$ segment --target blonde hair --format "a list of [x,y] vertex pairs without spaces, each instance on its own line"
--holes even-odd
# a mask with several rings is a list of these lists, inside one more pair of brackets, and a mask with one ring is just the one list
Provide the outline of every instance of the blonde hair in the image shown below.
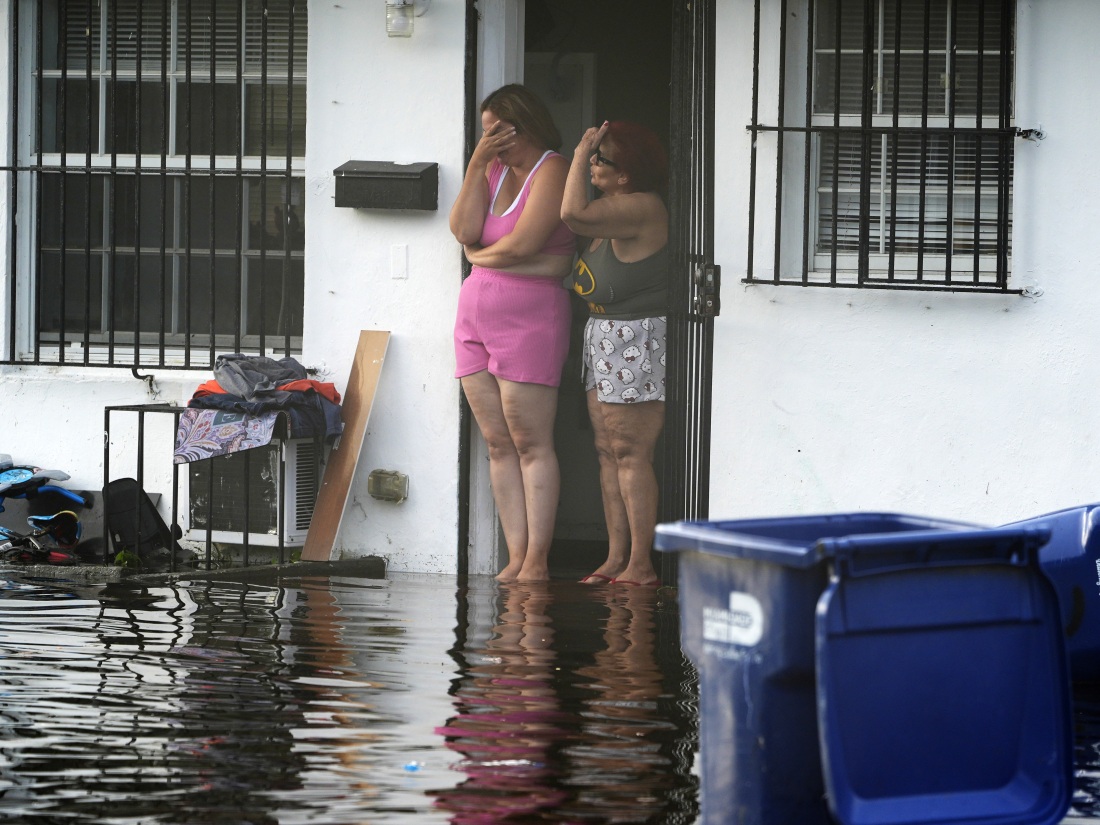
[[518,132],[526,135],[544,148],[555,150],[560,148],[562,141],[561,134],[556,126],[548,109],[538,96],[521,84],[508,84],[489,94],[481,104],[480,112],[490,111],[501,119],[515,126]]

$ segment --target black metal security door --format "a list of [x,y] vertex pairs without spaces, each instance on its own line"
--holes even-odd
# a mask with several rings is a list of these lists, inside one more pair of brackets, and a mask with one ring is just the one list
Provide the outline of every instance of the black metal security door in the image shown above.
[[668,382],[662,480],[661,520],[700,519],[708,517],[712,386],[713,320],[719,309],[719,268],[713,264],[714,50],[716,0],[678,0],[675,6],[673,38],[670,153],[672,176],[670,191],[671,238],[674,266],[668,336]]

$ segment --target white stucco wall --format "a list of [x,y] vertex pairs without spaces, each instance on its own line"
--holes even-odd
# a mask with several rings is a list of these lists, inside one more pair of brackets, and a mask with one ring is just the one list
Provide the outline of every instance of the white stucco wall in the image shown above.
[[[388,329],[392,335],[349,507],[337,546],[348,554],[376,553],[386,557],[392,570],[454,571],[457,562],[459,387],[453,377],[452,324],[460,281],[461,254],[448,229],[447,216],[463,175],[465,8],[459,3],[435,2],[416,21],[412,38],[388,38],[384,31],[384,3],[311,3],[308,102],[307,212],[310,216],[306,254],[305,356],[329,365],[338,386],[344,386],[360,329]],[[431,213],[335,208],[333,169],[349,160],[439,163],[439,209]],[[365,493],[366,475],[373,468],[398,470],[410,476],[410,498],[398,505],[377,501]],[[391,247],[408,245],[408,278],[391,277]]]
[[[306,190],[306,295],[302,363],[326,371],[318,377],[345,388],[360,329],[387,329],[392,335],[351,500],[337,543],[338,555],[384,555],[392,570],[454,571],[457,565],[459,385],[452,377],[451,325],[460,281],[460,252],[447,228],[447,214],[463,172],[465,4],[436,1],[416,20],[413,38],[387,38],[383,2],[309,2]],[[157,397],[127,369],[86,369],[47,367],[0,367],[0,452],[11,453],[17,462],[66,470],[74,488],[99,490],[103,480],[103,407],[154,401],[184,403],[210,372],[139,371],[155,377]],[[335,208],[333,170],[347,160],[434,161],[440,168],[438,212],[405,212]],[[376,501],[365,493],[366,474],[373,468],[398,470],[410,476],[410,497],[401,505]],[[147,488],[154,492],[170,477],[171,433],[158,434],[154,429],[146,443]],[[112,422],[112,476],[135,474],[135,435],[117,415]],[[408,246],[407,278],[391,278],[391,246]],[[6,242],[8,223],[6,208],[0,205],[0,242]],[[0,107],[8,110],[7,83],[0,85]],[[9,0],[0,0],[0,20],[9,18]],[[3,294],[9,273],[1,274]]]
[[[1100,429],[1100,396],[1092,379],[1100,354],[1100,292],[1094,285],[1093,239],[1100,200],[1100,163],[1094,150],[1100,57],[1090,39],[1100,15],[1095,0],[1020,0],[1017,46],[1016,122],[1044,128],[1042,143],[1017,142],[1012,285],[1039,287],[1039,297],[816,289],[741,285],[745,273],[752,59],[752,4],[722,1],[718,8],[716,261],[723,266],[723,313],[716,323],[711,515],[716,517],[884,509],[997,523],[1099,498],[1093,454]],[[450,332],[459,284],[460,256],[447,228],[447,211],[462,178],[465,6],[435,0],[406,40],[384,36],[384,3],[310,3],[305,340],[303,362],[343,389],[360,329],[389,329],[392,337],[338,550],[347,555],[382,553],[393,570],[453,572],[457,563],[459,386],[452,378]],[[156,397],[127,370],[0,366],[0,448],[18,461],[66,470],[76,488],[97,489],[102,485],[103,406],[184,400],[209,373],[141,370],[155,376]],[[440,163],[439,211],[418,213],[335,208],[333,168],[352,159]],[[373,500],[365,492],[366,474],[376,467],[408,473],[411,497],[399,506]],[[133,439],[120,421],[113,429],[112,474],[133,474]],[[408,247],[407,278],[391,277],[392,246]],[[0,244],[6,243],[8,221],[0,205]],[[0,84],[0,109],[7,111],[8,84]],[[763,198],[756,213],[761,221],[771,208]]]
[[[1016,121],[1022,128],[1041,125],[1047,136],[1040,144],[1017,140],[1013,227],[1012,287],[1038,286],[1040,297],[742,285],[746,255],[752,56],[752,4],[719,3],[717,126],[717,262],[723,266],[723,313],[716,323],[711,512],[712,518],[881,509],[998,523],[1100,499],[1095,453],[1100,436],[1100,396],[1094,376],[1100,357],[1100,297],[1093,239],[1100,208],[1100,166],[1095,149],[1100,58],[1090,34],[1100,25],[1100,4],[1087,0],[1021,0],[1018,19]],[[765,193],[757,208],[758,217],[775,211]]]

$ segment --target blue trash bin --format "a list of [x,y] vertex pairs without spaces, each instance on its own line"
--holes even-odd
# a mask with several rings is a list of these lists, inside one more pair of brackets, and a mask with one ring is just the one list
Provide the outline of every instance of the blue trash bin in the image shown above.
[[[1035,551],[1049,533],[1040,528],[986,530],[963,524],[888,513],[853,514],[659,525],[655,545],[659,550],[678,552],[682,642],[700,675],[702,825],[831,825],[834,816],[845,825],[945,823],[965,808],[970,825],[1019,825],[1057,822],[1068,806],[1072,783],[1069,691],[1055,595],[1039,569]],[[939,785],[929,779],[957,766],[964,745],[967,757],[982,751],[990,717],[1000,720],[995,746],[1004,749],[1016,731],[1019,742],[1041,747],[1046,772],[1037,777],[1032,761],[1017,753],[1017,776],[1002,769],[1009,757],[993,759],[1009,794],[988,787],[990,770],[957,773]],[[926,698],[943,694],[929,688],[951,673],[951,706],[921,708]],[[865,674],[867,684],[889,685],[892,695],[880,696],[864,718],[857,712],[870,695],[860,687]],[[876,774],[859,755],[890,753],[887,775]],[[1019,643],[1022,662],[1002,673],[1004,656]],[[989,644],[996,652],[985,677],[979,664]],[[902,737],[926,733],[916,749]],[[878,674],[905,674],[902,680],[870,679]],[[1027,708],[1010,706],[1030,689]],[[885,724],[891,710],[901,724]],[[1046,703],[1042,713],[1031,712],[1035,703]],[[988,689],[1000,679],[1012,685]],[[922,819],[906,819],[918,807]],[[1007,591],[990,599],[986,590]],[[923,730],[936,725],[940,737]]]
[[1007,526],[1042,526],[1051,529],[1051,539],[1040,549],[1040,564],[1052,582],[1058,595],[1072,679],[1078,681],[1100,681],[1100,505],[1095,503],[1065,509],[1015,523]]
[[954,532],[914,532],[889,537],[855,536],[819,542],[819,551],[830,560],[831,581],[818,603],[816,627],[817,696],[823,769],[830,810],[841,825],[1053,825],[1063,819],[1073,791],[1072,718],[1068,671],[1056,593],[1040,567],[1040,549],[1051,533],[1043,525]]

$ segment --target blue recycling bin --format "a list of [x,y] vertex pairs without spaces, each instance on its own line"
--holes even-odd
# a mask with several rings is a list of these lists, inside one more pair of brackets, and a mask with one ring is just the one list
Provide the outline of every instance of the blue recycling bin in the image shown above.
[[1100,504],[1093,503],[1069,508],[1018,522],[1008,526],[1038,526],[1050,529],[1052,538],[1040,549],[1040,561],[1042,568],[1052,582],[1058,595],[1072,680],[1080,681],[1100,681]]
[[1054,825],[1067,810],[1072,790],[1072,745],[1069,683],[1055,592],[1038,566],[1038,549],[1050,534],[1043,526],[988,529],[889,512],[659,525],[655,542],[658,550],[678,553],[682,643],[700,676],[702,825],[918,825]]

